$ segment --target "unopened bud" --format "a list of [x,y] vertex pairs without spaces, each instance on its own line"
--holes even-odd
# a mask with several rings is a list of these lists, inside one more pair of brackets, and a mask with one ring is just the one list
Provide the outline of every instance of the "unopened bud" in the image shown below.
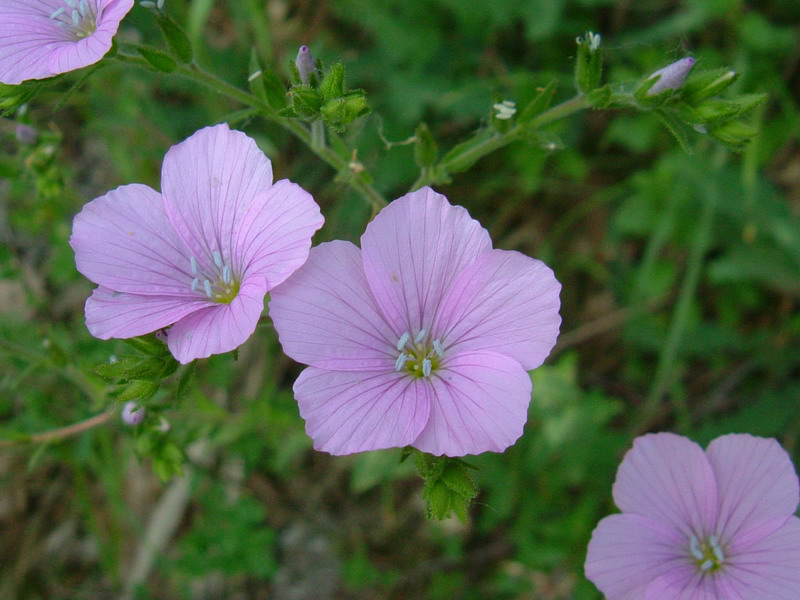
[[143,407],[138,406],[136,402],[130,401],[125,404],[122,411],[121,416],[123,423],[130,426],[136,426],[142,423],[145,417],[146,409]]
[[18,142],[25,145],[32,145],[36,143],[38,139],[38,132],[35,128],[22,124],[17,124],[15,131],[15,135]]
[[299,49],[295,63],[301,82],[307,86],[310,82],[310,75],[315,71],[315,62],[312,53],[307,45],[303,45]]
[[155,336],[157,340],[161,341],[162,343],[167,344],[168,342],[168,333],[166,329],[162,329],[155,332]]
[[171,428],[171,426],[168,420],[162,416],[160,419],[159,424],[157,428],[159,432],[165,433],[169,432]]
[[658,70],[648,77],[648,81],[656,77],[660,78],[647,91],[646,95],[651,96],[670,89],[677,89],[681,87],[695,63],[694,57],[686,57]]

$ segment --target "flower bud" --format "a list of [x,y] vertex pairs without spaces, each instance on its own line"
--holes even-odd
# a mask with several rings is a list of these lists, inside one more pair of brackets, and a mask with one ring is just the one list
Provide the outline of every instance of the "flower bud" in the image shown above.
[[686,57],[656,71],[646,80],[649,81],[656,77],[660,77],[647,91],[646,95],[651,96],[670,89],[677,89],[681,87],[695,63],[694,57]]
[[145,407],[139,407],[136,402],[130,401],[125,404],[122,411],[121,416],[123,423],[130,426],[136,426],[142,423],[145,417],[146,411]]
[[303,45],[299,49],[295,63],[301,82],[305,85],[309,85],[310,81],[310,76],[314,71],[316,67],[312,53],[307,45]]
[[38,131],[34,128],[24,124],[17,124],[15,130],[15,137],[20,144],[27,145],[32,145],[36,143],[38,139]]

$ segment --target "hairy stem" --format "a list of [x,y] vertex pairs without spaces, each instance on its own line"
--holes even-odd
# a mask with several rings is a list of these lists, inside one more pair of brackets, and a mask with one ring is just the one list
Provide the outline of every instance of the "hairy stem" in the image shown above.
[[0,441],[0,448],[10,447],[15,445],[26,444],[35,444],[60,441],[80,434],[86,431],[107,423],[116,412],[112,410],[97,415],[84,421],[60,428],[32,435],[19,439]]

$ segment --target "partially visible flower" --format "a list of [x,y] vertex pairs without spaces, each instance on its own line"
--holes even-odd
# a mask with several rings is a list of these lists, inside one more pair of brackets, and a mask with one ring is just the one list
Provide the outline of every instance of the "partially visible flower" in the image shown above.
[[297,185],[283,179],[273,185],[271,163],[251,138],[223,124],[203,129],[169,150],[162,166],[162,194],[142,184],[124,185],[87,204],[74,220],[71,244],[75,251],[78,270],[99,286],[86,302],[86,322],[91,334],[102,339],[135,337],[171,326],[166,337],[169,350],[182,363],[235,349],[253,333],[262,312],[265,294],[306,261],[313,234],[324,222],[314,198]]
[[293,387],[308,432],[317,449],[338,455],[410,444],[426,453],[454,456],[504,450],[521,436],[531,397],[531,381],[527,371],[540,366],[555,343],[559,329],[559,284],[545,263],[513,251],[493,250],[488,232],[461,207],[450,206],[446,198],[427,187],[396,200],[378,214],[361,238],[361,249],[349,242],[335,241],[313,248],[305,265],[272,292],[269,311],[286,354],[307,365]]
[[797,600],[800,590],[800,519],[794,516],[800,495],[797,476],[788,455],[775,440],[740,434],[725,435],[713,441],[705,452],[694,442],[669,432],[639,437],[619,467],[613,492],[616,503],[623,513],[603,518],[592,535],[585,566],[586,576],[611,600]]
[[669,89],[677,89],[682,86],[695,63],[694,57],[686,57],[668,65],[656,71],[646,79],[650,80],[659,76],[658,81],[647,91],[647,95],[653,95]]
[[26,80],[46,78],[97,63],[108,51],[121,21],[133,6],[133,0],[0,0],[0,82],[14,86]]
[[142,423],[146,415],[146,409],[137,405],[135,401],[130,401],[125,404],[121,413],[121,419],[126,425],[135,426]]

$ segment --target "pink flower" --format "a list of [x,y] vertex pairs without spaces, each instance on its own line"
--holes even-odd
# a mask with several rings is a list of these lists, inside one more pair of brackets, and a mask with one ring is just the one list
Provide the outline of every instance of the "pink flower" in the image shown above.
[[604,518],[594,531],[585,565],[586,575],[610,600],[797,600],[800,596],[800,520],[794,516],[799,501],[798,478],[789,457],[776,441],[743,434],[724,435],[711,443],[705,453],[696,443],[675,434],[659,433],[638,438],[620,465],[613,491],[615,501],[622,513]]
[[545,264],[516,252],[493,250],[487,231],[462,208],[451,206],[446,198],[427,187],[396,200],[378,214],[361,238],[362,249],[341,240],[313,248],[305,265],[271,294],[270,313],[286,354],[307,365],[293,387],[308,432],[319,449],[336,455],[408,445],[433,454],[454,456],[506,449],[522,434],[531,395],[531,379],[526,371],[540,366],[555,343],[559,328],[559,284]]
[[133,0],[0,0],[0,82],[14,86],[26,80],[46,78],[93,64],[100,60],[111,48],[112,38],[116,33],[120,22],[133,6]]
[[86,322],[91,334],[102,339],[135,337],[172,325],[166,341],[173,355],[182,363],[235,349],[253,333],[262,312],[265,294],[306,261],[313,234],[324,222],[314,199],[297,185],[283,179],[273,185],[270,161],[249,137],[223,124],[201,130],[168,151],[162,167],[162,194],[140,184],[125,185],[87,204],[74,220],[71,241],[79,271],[99,286],[86,302]]

